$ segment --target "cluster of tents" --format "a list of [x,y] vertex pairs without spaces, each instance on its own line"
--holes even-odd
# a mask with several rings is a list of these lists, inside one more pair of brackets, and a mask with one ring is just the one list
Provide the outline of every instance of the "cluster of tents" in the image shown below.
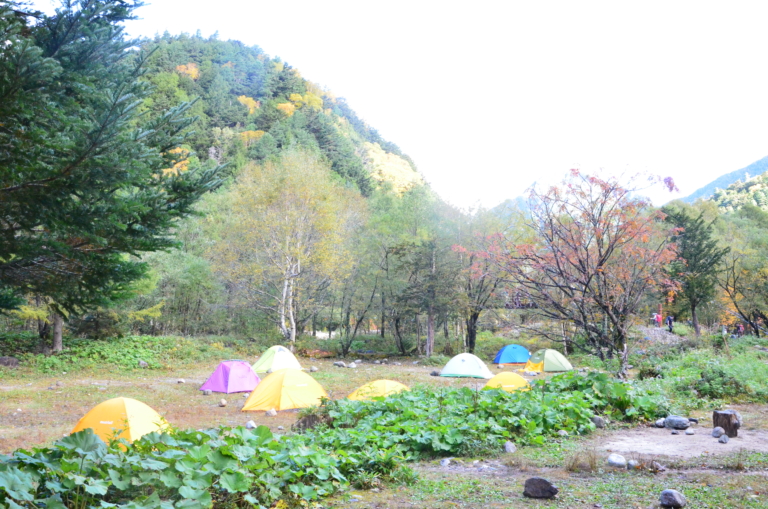
[[[201,391],[227,393],[250,392],[241,410],[248,411],[288,410],[319,405],[328,395],[322,386],[301,368],[300,364],[291,351],[282,346],[272,346],[252,365],[242,360],[229,360],[221,362],[201,387]],[[146,404],[131,398],[119,397],[101,403],[92,409],[77,423],[72,433],[90,428],[105,441],[119,437],[131,442],[146,434],[166,428],[168,424],[159,414]],[[501,372],[494,376],[484,362],[473,354],[463,353],[452,358],[442,369],[439,376],[489,379],[483,389],[499,389],[511,392],[530,389],[528,381],[517,373]],[[540,350],[533,354],[520,345],[507,345],[498,352],[493,362],[501,367],[522,366],[523,372],[559,372],[573,369],[568,360],[559,352],[549,349]],[[368,383],[357,389],[347,397],[351,400],[368,400],[378,397],[383,397],[409,390],[407,386],[391,380],[378,380]],[[257,373],[266,374],[262,380]]]

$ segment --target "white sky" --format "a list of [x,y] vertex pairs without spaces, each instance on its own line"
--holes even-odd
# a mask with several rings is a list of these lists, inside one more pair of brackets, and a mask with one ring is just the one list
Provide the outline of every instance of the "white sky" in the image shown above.
[[[489,207],[523,193],[533,182],[556,182],[572,167],[616,173],[643,171],[675,178],[681,194],[651,194],[658,203],[684,196],[725,173],[741,168],[768,155],[768,39],[765,28],[768,17],[768,2],[647,1],[643,2],[532,1],[387,1],[337,0],[280,2],[273,0],[153,0],[137,12],[143,19],[128,25],[132,36],[201,31],[205,37],[217,31],[220,39],[237,39],[279,57],[298,69],[303,76],[346,98],[358,115],[409,154],[432,187],[448,201],[464,207],[479,204]],[[41,8],[52,0],[37,0]]]

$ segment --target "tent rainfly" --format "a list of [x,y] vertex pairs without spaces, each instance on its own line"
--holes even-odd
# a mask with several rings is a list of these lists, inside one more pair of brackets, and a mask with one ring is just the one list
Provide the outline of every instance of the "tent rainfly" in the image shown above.
[[351,400],[364,401],[369,401],[376,397],[386,397],[390,395],[399,393],[403,391],[409,391],[408,387],[398,382],[390,380],[377,380],[363,385],[350,394],[347,398]]
[[509,364],[525,364],[531,356],[530,352],[524,347],[520,345],[512,344],[502,347],[496,355],[493,361],[494,364],[504,365]]
[[169,425],[157,412],[147,405],[132,398],[118,397],[103,402],[95,406],[81,418],[70,433],[74,433],[89,428],[104,441],[108,442],[112,439],[122,438],[131,443],[146,434],[164,429]]
[[253,370],[257,373],[268,373],[277,371],[285,368],[302,369],[298,361],[290,350],[280,345],[276,345],[269,348],[252,366]]
[[278,411],[283,410],[316,406],[320,405],[322,397],[328,397],[327,393],[319,383],[308,374],[298,369],[286,368],[273,372],[265,377],[245,401],[242,411],[266,411],[273,409]]
[[469,353],[463,353],[455,356],[445,365],[441,371],[440,376],[449,377],[465,377],[491,379],[493,375],[484,362],[474,355]]
[[569,361],[558,351],[550,349],[541,349],[533,354],[524,367],[524,371],[547,372],[560,372],[572,370],[573,368]]
[[484,389],[501,389],[510,392],[530,390],[530,384],[526,379],[516,373],[506,372],[501,372],[496,375],[490,380],[487,383],[484,387]]
[[231,393],[244,392],[250,392],[258,385],[260,379],[253,370],[251,366],[247,361],[237,360],[228,360],[220,363],[215,370],[200,388],[200,390],[209,390],[215,392]]

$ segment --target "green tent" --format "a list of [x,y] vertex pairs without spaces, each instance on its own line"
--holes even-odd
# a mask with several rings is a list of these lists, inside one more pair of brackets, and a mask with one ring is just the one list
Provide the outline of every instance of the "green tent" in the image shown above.
[[572,365],[562,354],[555,350],[549,349],[541,349],[534,353],[527,362],[524,368],[525,371],[548,372],[553,372],[568,371],[573,369]]
[[302,369],[298,361],[292,353],[284,346],[276,345],[269,348],[252,366],[253,370],[258,373],[270,373],[284,368]]

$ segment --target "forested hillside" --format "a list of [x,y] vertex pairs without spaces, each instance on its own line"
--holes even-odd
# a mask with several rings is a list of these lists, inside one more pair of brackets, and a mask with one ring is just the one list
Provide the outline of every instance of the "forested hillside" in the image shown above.
[[747,175],[745,179],[737,181],[723,189],[717,189],[712,196],[712,201],[722,210],[726,212],[736,211],[746,205],[750,205],[759,207],[764,210],[768,210],[768,173],[763,173],[752,176]]
[[721,176],[703,187],[697,190],[681,200],[687,203],[693,203],[698,199],[711,199],[717,191],[723,190],[740,181],[748,180],[753,176],[760,175],[768,170],[768,156],[755,162],[744,168],[739,169]]

